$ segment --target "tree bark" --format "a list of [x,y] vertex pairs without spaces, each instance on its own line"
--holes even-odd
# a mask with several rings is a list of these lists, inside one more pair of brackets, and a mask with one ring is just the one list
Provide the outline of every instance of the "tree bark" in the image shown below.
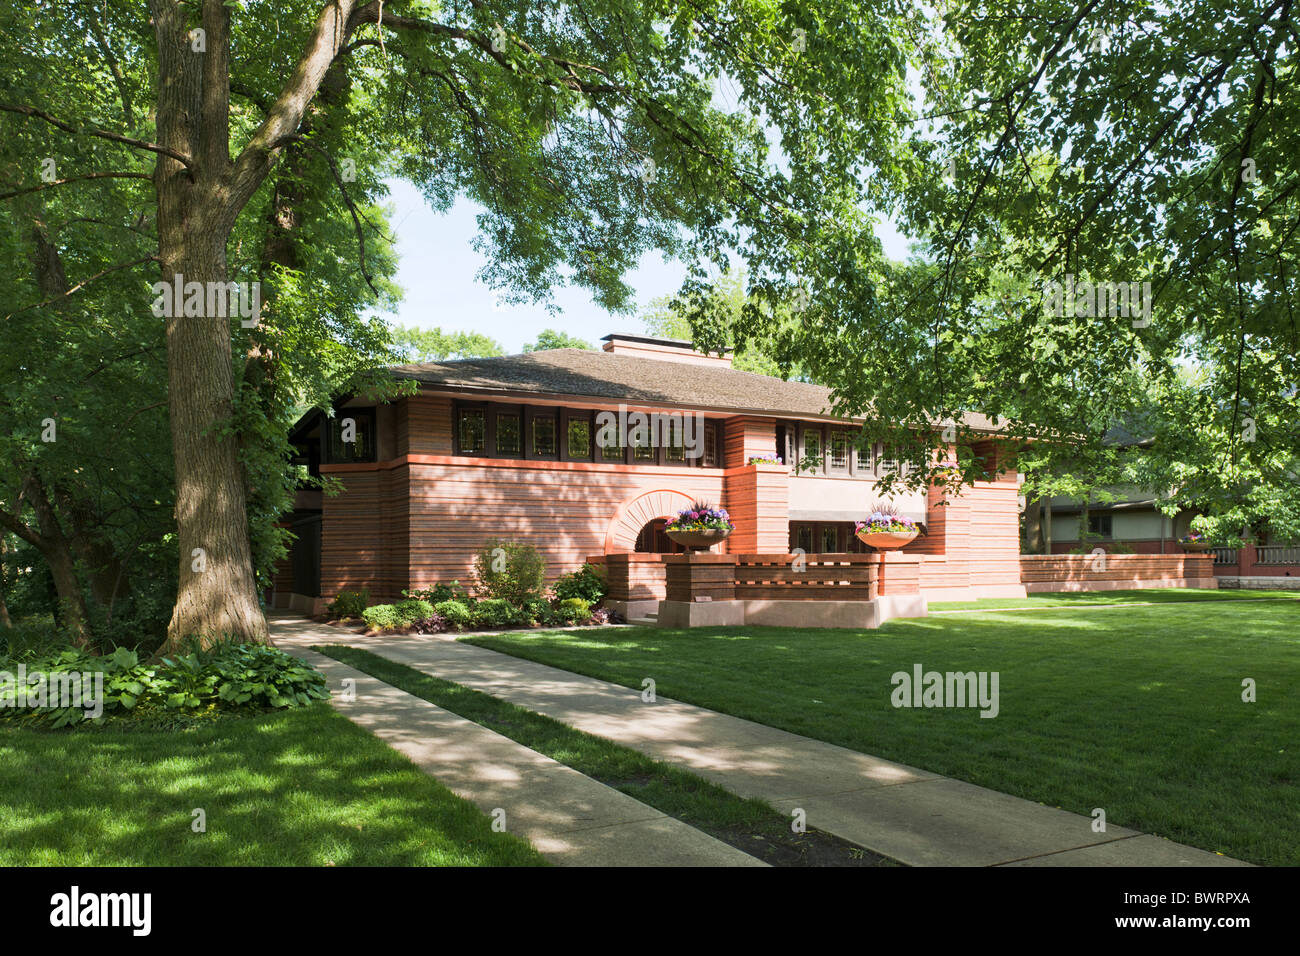
[[[25,477],[15,516],[0,509],[0,524],[39,550],[49,567],[56,589],[61,621],[75,645],[87,649],[92,643],[86,603],[68,539],[64,533],[42,484],[33,473]],[[37,530],[33,530],[20,520],[23,499],[30,503],[37,520]]]
[[[230,10],[221,0],[201,0],[205,51],[194,51],[186,18],[188,6],[173,0],[150,0],[158,49],[157,145],[162,148],[155,168],[160,262],[164,282],[179,274],[184,282],[226,282],[226,244],[239,214],[292,138],[327,72],[351,31],[355,0],[336,0],[323,4],[307,46],[268,114],[233,163],[229,152]],[[166,320],[171,428],[175,458],[180,584],[164,652],[178,649],[187,638],[196,638],[201,646],[224,634],[251,641],[266,641],[269,632],[257,598],[247,520],[247,501],[236,439],[229,428],[234,396],[230,324],[226,317],[171,315]]]
[[[243,480],[236,439],[231,430],[234,402],[230,317],[222,315],[185,316],[175,304],[166,319],[170,423],[174,451],[179,559],[179,591],[162,653],[177,651],[192,638],[202,647],[223,636],[261,643],[268,638],[267,626],[256,593]],[[193,51],[183,8],[170,0],[152,0],[159,55],[158,137],[161,144],[193,159],[190,165],[162,155],[155,168],[161,274],[167,283],[180,274],[182,283],[225,283],[228,277],[226,247],[233,219],[225,215],[228,197],[224,183],[228,166],[228,9],[218,3],[204,3],[205,52]]]
[[0,530],[0,627],[12,627],[12,621],[7,604],[6,594],[8,586],[8,576],[5,562],[8,552],[8,546],[6,534]]

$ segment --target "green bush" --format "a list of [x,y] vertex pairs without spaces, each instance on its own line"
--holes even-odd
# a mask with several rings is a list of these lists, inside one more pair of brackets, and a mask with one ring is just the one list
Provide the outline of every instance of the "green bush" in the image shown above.
[[394,605],[401,627],[409,626],[412,622],[429,618],[435,612],[432,604],[426,600],[412,599],[406,599]]
[[473,624],[479,627],[503,627],[520,625],[529,622],[529,613],[505,600],[493,598],[478,602],[472,612]]
[[458,580],[454,580],[449,584],[439,583],[430,588],[424,589],[409,588],[402,591],[403,595],[409,598],[423,600],[435,605],[444,601],[453,600],[464,602],[469,596],[469,590],[460,584]]
[[573,598],[580,598],[586,601],[589,606],[597,604],[604,598],[607,592],[607,585],[603,570],[585,562],[579,570],[560,577],[552,587],[557,600],[562,601]]
[[527,601],[521,610],[532,624],[547,624],[552,622],[555,611],[550,602],[540,598]]
[[[217,711],[258,710],[301,706],[329,697],[325,677],[305,662],[282,651],[263,645],[222,643],[209,650],[163,659],[158,663],[142,663],[137,652],[120,646],[110,655],[99,657],[76,649],[27,661],[28,700],[20,702],[16,679],[0,683],[0,719],[26,719],[61,727],[90,719],[97,722],[114,718],[147,720],[180,714],[194,716]],[[28,701],[48,674],[103,673],[102,714],[88,719],[86,711],[95,709],[93,702],[84,696],[81,706],[57,706],[53,700],[34,705]],[[94,695],[92,687],[84,689],[82,695]]]
[[391,604],[381,604],[366,608],[362,615],[365,624],[372,630],[391,630],[403,626],[403,622],[396,606]]
[[369,593],[366,588],[359,591],[340,591],[333,600],[327,606],[327,614],[333,619],[340,619],[353,618],[362,616],[369,602]]
[[448,624],[456,630],[461,630],[470,625],[472,618],[469,608],[462,602],[455,600],[447,600],[434,605],[434,611],[447,620]]
[[590,619],[592,615],[589,604],[585,599],[575,597],[563,600],[559,604],[557,610],[562,619],[571,623],[584,623]]
[[537,549],[530,545],[493,539],[486,542],[475,557],[475,568],[480,590],[489,598],[506,601],[517,608],[542,594],[545,577],[545,562]]

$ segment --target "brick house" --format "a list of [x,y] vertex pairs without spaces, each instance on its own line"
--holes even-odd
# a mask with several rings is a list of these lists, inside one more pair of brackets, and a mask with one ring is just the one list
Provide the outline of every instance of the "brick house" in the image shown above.
[[[528,541],[543,551],[551,578],[575,569],[592,556],[676,551],[661,530],[665,519],[698,497],[727,508],[737,528],[717,552],[785,554],[797,548],[810,555],[862,552],[852,524],[881,498],[872,485],[879,473],[897,468],[881,447],[857,450],[858,424],[832,415],[829,389],[733,369],[729,354],[704,354],[683,341],[610,334],[601,352],[573,349],[392,367],[392,375],[417,382],[419,393],[382,405],[351,396],[337,403],[333,417],[310,412],[290,436],[309,472],[338,478],[345,490],[333,497],[302,489],[287,520],[297,537],[288,560],[276,569],[272,604],[316,610],[341,590],[368,588],[373,600],[398,598],[402,589],[452,581],[471,582],[474,552],[490,537]],[[994,427],[977,415],[966,423],[981,436],[973,451],[1000,468],[993,481],[981,482],[945,503],[939,490],[893,496],[894,506],[929,529],[905,550],[917,556],[919,594],[936,600],[1024,596],[1019,563],[1019,475],[999,450]],[[638,412],[662,428],[637,429]],[[749,463],[761,457],[780,457],[785,464]],[[612,442],[611,422],[628,425]]]

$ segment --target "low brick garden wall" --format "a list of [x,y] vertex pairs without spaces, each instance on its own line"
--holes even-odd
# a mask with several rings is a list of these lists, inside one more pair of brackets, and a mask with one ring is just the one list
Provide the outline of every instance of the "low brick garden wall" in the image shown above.
[[1184,554],[1024,555],[1020,556],[1021,578],[1027,592],[1095,591],[1179,587],[1212,589],[1218,587],[1211,553]]

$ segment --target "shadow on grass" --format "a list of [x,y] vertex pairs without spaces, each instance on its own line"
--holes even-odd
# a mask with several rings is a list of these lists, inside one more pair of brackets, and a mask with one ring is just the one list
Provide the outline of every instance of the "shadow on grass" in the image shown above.
[[[527,865],[543,861],[523,839],[492,831],[487,817],[323,703],[306,708],[247,718],[230,718],[183,732],[119,730],[112,727],[60,732],[37,731],[0,723],[0,865]],[[197,809],[205,816],[206,832],[194,832]]]

